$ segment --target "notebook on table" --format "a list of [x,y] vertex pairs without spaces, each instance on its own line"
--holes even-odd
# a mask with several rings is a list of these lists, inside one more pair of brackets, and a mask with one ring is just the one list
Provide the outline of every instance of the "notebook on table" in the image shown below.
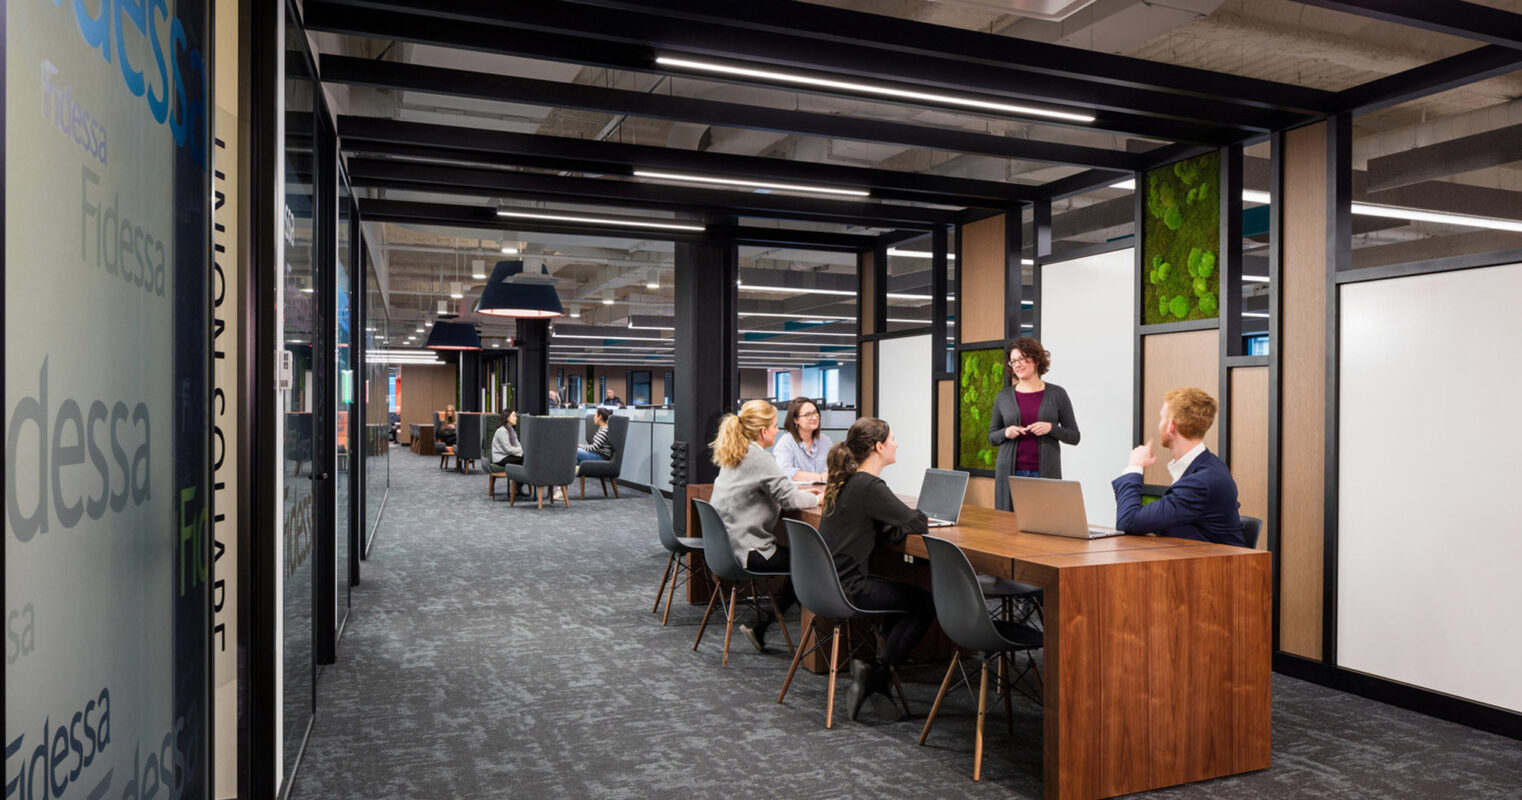
[[1123,531],[1110,527],[1088,525],[1081,486],[1077,481],[1037,478],[1009,477],[1012,506],[1022,531],[1086,539],[1094,539],[1122,535]]
[[916,508],[926,514],[930,528],[956,526],[962,508],[969,475],[965,472],[930,468],[925,470]]

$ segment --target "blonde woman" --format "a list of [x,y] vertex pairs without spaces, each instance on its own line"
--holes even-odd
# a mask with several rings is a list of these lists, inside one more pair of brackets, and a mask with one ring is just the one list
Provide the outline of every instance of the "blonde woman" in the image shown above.
[[[749,569],[757,571],[788,571],[789,555],[787,548],[778,544],[773,533],[783,510],[812,508],[818,505],[818,494],[799,490],[764,448],[772,446],[777,436],[777,411],[770,402],[753,400],[744,404],[738,414],[727,414],[721,421],[717,437],[711,444],[713,463],[720,467],[710,502],[725,524],[736,558]],[[766,631],[775,620],[775,613],[763,607],[754,627],[742,625],[741,632],[758,651],[764,651]],[[783,614],[797,601],[790,580],[785,579],[776,595],[777,605]]]

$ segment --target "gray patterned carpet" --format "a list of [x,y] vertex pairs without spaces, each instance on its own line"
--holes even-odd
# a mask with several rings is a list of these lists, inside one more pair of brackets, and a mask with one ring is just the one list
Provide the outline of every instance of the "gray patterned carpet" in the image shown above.
[[[789,661],[783,647],[758,655],[737,636],[728,670],[718,668],[723,626],[696,654],[689,649],[702,609],[678,604],[666,629],[649,611],[667,554],[656,541],[650,496],[626,489],[622,500],[604,499],[594,485],[586,501],[544,510],[487,501],[484,477],[439,472],[436,459],[392,448],[392,490],[336,664],[322,670],[315,727],[291,796],[298,798],[819,798],[1040,797],[1040,709],[1017,699],[1014,736],[992,715],[982,783],[971,782],[973,701],[966,692],[949,699],[925,748],[914,745],[943,667],[929,664],[902,673],[917,715],[898,723],[838,721],[833,730],[823,729],[824,679],[801,672],[782,707],[774,702]],[[1274,766],[1266,771],[1149,793],[1157,798],[1522,798],[1522,744],[1278,675],[1274,676]]]

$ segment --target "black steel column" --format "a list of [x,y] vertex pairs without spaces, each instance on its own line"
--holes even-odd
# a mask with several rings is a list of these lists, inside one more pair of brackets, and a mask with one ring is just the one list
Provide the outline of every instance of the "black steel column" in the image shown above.
[[947,368],[946,349],[947,345],[948,243],[948,227],[936,226],[932,232],[931,299],[931,343],[932,359],[931,372],[933,380],[954,379],[954,373]]
[[711,463],[709,447],[724,413],[731,411],[738,395],[737,332],[737,297],[738,257],[735,245],[705,242],[675,244],[675,423],[672,462],[672,482],[675,505],[674,522],[678,532],[685,533],[686,485],[713,482],[719,470]]
[[551,388],[548,379],[548,349],[550,333],[548,320],[530,319],[516,319],[520,382],[517,403],[519,412],[534,415],[545,415],[548,409],[547,392]]
[[459,381],[460,403],[458,410],[462,412],[479,412],[485,410],[481,408],[480,393],[481,386],[480,351],[461,350],[459,354]]

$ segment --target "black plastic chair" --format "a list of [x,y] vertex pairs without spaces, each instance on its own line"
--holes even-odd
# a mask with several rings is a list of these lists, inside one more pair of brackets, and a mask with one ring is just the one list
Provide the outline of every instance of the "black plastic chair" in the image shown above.
[[669,579],[670,587],[665,614],[662,618],[662,626],[667,624],[676,588],[685,571],[690,582],[693,567],[686,561],[689,554],[703,551],[703,542],[700,538],[678,537],[675,532],[671,511],[659,489],[651,486],[651,494],[657,510],[657,524],[659,539],[670,554],[660,587],[657,592],[652,613],[657,613]]
[[1244,515],[1240,517],[1243,527],[1243,535],[1246,547],[1250,549],[1256,549],[1263,524],[1262,520],[1258,518]]
[[[1000,604],[999,618],[1008,621],[1028,622],[1029,618],[1035,615],[1039,620],[1043,591],[1041,587],[1005,578],[984,574],[977,574],[977,580],[985,598],[998,600]],[[1015,608],[1016,604],[1024,606],[1025,612],[1016,620]]]
[[[1041,632],[1027,626],[992,619],[988,613],[976,574],[964,553],[951,542],[927,535],[923,539],[930,558],[932,577],[932,589],[938,621],[949,638],[958,646],[976,652],[980,663],[980,682],[974,752],[974,781],[980,780],[990,663],[1000,659],[1000,689],[1005,705],[1007,724],[1012,732],[1012,720],[1009,700],[1012,681],[1007,678],[1011,672],[1010,653],[1041,648],[1043,639]],[[919,738],[919,744],[923,745],[951,683],[961,655],[956,653],[952,659]]]
[[[798,595],[800,604],[816,616],[833,621],[833,626],[827,639],[830,644],[829,681],[827,695],[826,728],[832,727],[836,682],[840,663],[839,652],[841,637],[849,635],[849,623],[852,619],[904,613],[900,610],[862,609],[854,605],[845,594],[829,548],[822,536],[812,525],[798,520],[785,519],[789,541],[790,565],[795,591]],[[821,650],[825,642],[817,638],[815,626],[810,626],[803,633],[777,701],[782,703],[802,658],[809,653]],[[894,669],[893,681],[906,713],[910,713],[906,695]],[[847,648],[847,662],[865,642]]]
[[[727,664],[734,625],[739,588],[743,585],[749,590],[753,607],[759,615],[759,593],[756,586],[758,581],[788,576],[788,572],[754,572],[745,568],[734,555],[727,529],[717,511],[706,501],[693,499],[701,525],[704,558],[710,574],[716,579],[714,591],[706,610],[693,647],[694,652],[699,646],[716,601],[723,602],[723,583],[729,583],[729,597],[725,603],[726,625],[722,666],[727,668]],[[784,618],[776,603],[775,596],[767,593],[790,652],[794,652],[794,646]]]

